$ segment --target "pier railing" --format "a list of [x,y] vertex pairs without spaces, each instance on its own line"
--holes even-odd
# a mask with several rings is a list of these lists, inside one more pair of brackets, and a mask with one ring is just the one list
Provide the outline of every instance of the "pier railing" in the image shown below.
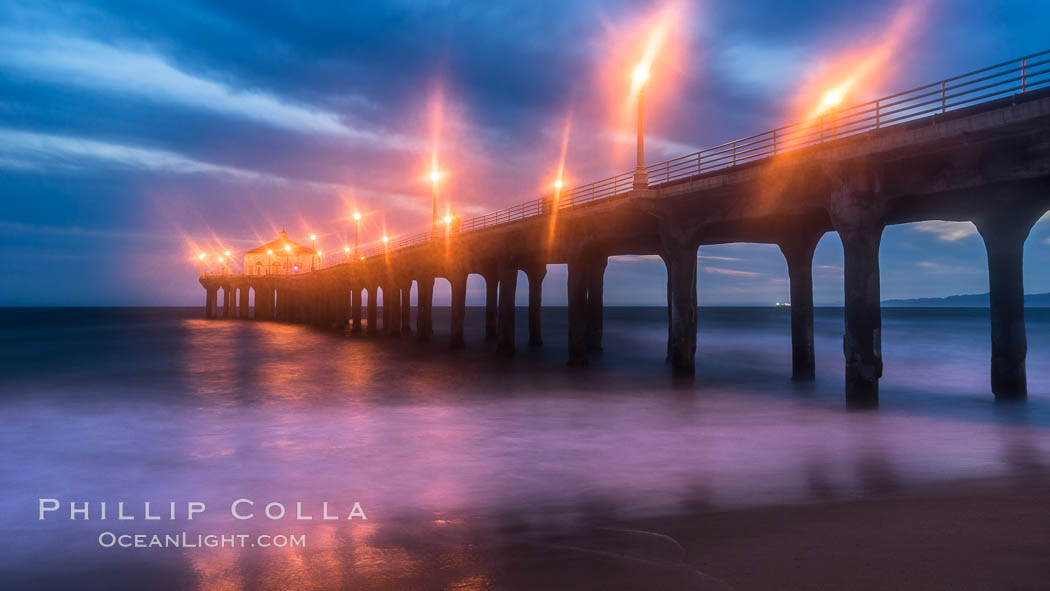
[[[681,181],[773,157],[785,153],[933,115],[942,114],[993,100],[1012,97],[1050,86],[1050,49],[852,106],[830,108],[823,115],[729,142],[645,167],[650,187]],[[611,177],[462,221],[451,232],[458,234],[473,232],[523,220],[550,213],[555,209],[568,209],[624,195],[633,188],[633,170]],[[434,238],[444,238],[445,231],[420,233],[391,239],[388,243],[370,246],[361,250],[358,256],[366,259],[429,243]],[[337,253],[324,259],[322,267],[347,262],[353,258]]]

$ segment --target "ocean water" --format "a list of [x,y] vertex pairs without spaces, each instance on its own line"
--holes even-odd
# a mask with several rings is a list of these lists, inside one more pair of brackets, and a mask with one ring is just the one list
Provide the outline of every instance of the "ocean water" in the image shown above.
[[[585,370],[567,369],[565,309],[544,310],[544,348],[528,349],[525,309],[518,310],[518,355],[502,358],[482,338],[482,309],[468,309],[467,349],[447,350],[448,310],[436,309],[434,342],[340,335],[299,325],[206,319],[191,309],[0,309],[0,449],[0,535],[10,542],[0,559],[2,578],[38,588],[148,586],[156,588],[408,588],[425,579],[437,588],[485,588],[486,569],[474,553],[488,532],[557,527],[588,521],[742,506],[845,499],[967,479],[1041,477],[1050,469],[1050,309],[1029,309],[1027,314],[1029,402],[1022,405],[995,404],[989,390],[989,330],[987,309],[884,309],[883,316],[884,375],[877,412],[846,412],[842,392],[842,309],[821,308],[816,311],[817,381],[792,383],[788,309],[702,308],[695,381],[672,380],[664,363],[666,327],[663,308],[607,308],[603,350]],[[103,548],[98,534],[104,532],[303,533],[309,537],[306,549],[209,549]],[[320,520],[323,501],[343,517],[359,502],[368,520]],[[228,506],[240,497],[255,501],[255,519],[235,520]],[[69,520],[68,501],[91,502],[89,520]],[[290,515],[274,521],[260,515],[269,501],[282,502]],[[38,519],[39,498],[60,499],[61,509]],[[185,519],[186,501],[203,501],[208,511],[192,520]],[[117,521],[111,511],[122,500],[137,520]],[[165,519],[144,521],[143,502],[151,501]],[[314,520],[291,520],[297,501]],[[109,520],[99,520],[100,501],[110,504]],[[179,507],[177,520],[166,518],[171,500]]]

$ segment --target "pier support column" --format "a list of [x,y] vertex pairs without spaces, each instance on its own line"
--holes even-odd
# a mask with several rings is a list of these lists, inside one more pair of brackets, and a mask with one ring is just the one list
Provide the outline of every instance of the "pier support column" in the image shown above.
[[433,299],[434,277],[427,277],[417,278],[417,337],[420,342],[428,342],[433,334],[432,319],[432,305]]
[[882,194],[881,173],[875,164],[860,161],[831,172],[832,187],[829,204],[829,212],[832,224],[842,240],[844,259],[844,289],[845,333],[843,339],[843,350],[845,358],[845,386],[847,408],[872,408],[878,406],[878,380],[882,377],[880,280],[879,251],[885,220],[885,199]]
[[1027,396],[1026,362],[1027,344],[1024,314],[1023,247],[1032,227],[1044,211],[1009,207],[998,209],[974,221],[985,243],[988,258],[991,332],[991,389],[997,400],[1024,400]]
[[232,303],[234,300],[232,293],[232,289],[228,286],[224,286],[223,289],[224,294],[223,307],[223,318],[230,318],[232,313]]
[[661,236],[663,251],[660,255],[665,264],[668,276],[669,314],[669,329],[668,357],[674,375],[686,377],[695,375],[695,359],[697,339],[698,314],[697,305],[697,251],[700,244],[693,239],[682,236],[677,231],[664,231]]
[[399,286],[394,282],[390,282],[389,299],[387,296],[388,291],[384,288],[384,311],[389,307],[389,327],[384,325],[385,332],[390,336],[398,337],[401,333],[401,291]]
[[411,326],[411,313],[412,309],[411,302],[411,291],[412,279],[407,279],[399,285],[401,298],[400,304],[401,320],[401,333],[405,335],[410,335],[412,331]]
[[255,286],[255,320],[274,320],[274,288],[265,286]]
[[356,286],[351,289],[350,295],[351,299],[351,334],[360,334],[362,330],[362,318],[361,299],[363,290],[359,287]]
[[450,330],[451,334],[450,343],[450,348],[463,348],[464,342],[465,306],[466,302],[467,282],[467,273],[463,272],[449,274],[448,279],[451,285],[451,325]]
[[815,380],[814,321],[812,271],[812,258],[816,246],[824,232],[804,232],[796,236],[783,240],[778,244],[787,262],[790,284],[790,302],[792,349],[792,380]]
[[587,299],[588,271],[587,266],[589,262],[585,256],[576,256],[569,259],[567,267],[568,301],[568,347],[569,351],[568,366],[580,367],[588,365],[587,352],[587,338],[588,312]]
[[239,318],[245,320],[249,319],[249,289],[246,285],[238,289],[238,314]]
[[499,283],[499,316],[498,325],[499,329],[497,351],[507,354],[513,354],[515,350],[515,298],[518,269],[514,264],[501,262],[498,267]]
[[366,334],[372,336],[376,335],[378,331],[378,287],[374,284],[368,288],[367,321]]
[[878,405],[878,380],[882,377],[880,283],[879,250],[883,227],[879,226],[838,231],[842,240],[844,257],[845,333],[843,340],[843,348],[846,364],[845,376],[847,405],[853,407],[872,407]]
[[542,284],[547,272],[547,264],[535,263],[528,266],[525,270],[527,276],[529,288],[528,318],[529,336],[529,347],[541,347],[543,343],[542,336]]
[[593,258],[588,265],[588,286],[587,305],[588,309],[587,346],[590,351],[602,352],[603,318],[604,299],[603,295],[604,275],[608,262],[608,256],[602,256]]
[[485,331],[485,340],[496,340],[498,331],[498,275],[496,269],[493,268],[482,273],[485,280],[486,288]]
[[206,287],[206,295],[205,318],[212,319],[217,316],[217,287]]
[[335,290],[335,300],[337,307],[337,328],[340,333],[344,333],[349,324],[351,315],[351,304],[352,292],[344,286]]

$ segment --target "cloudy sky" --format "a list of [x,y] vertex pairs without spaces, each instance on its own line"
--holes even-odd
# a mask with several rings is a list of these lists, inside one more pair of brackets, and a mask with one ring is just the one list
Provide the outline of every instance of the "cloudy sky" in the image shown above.
[[[932,0],[928,2],[707,0],[680,4],[616,1],[453,2],[449,1],[293,3],[229,2],[23,2],[0,0],[0,273],[0,305],[198,305],[204,300],[193,258],[197,252],[243,251],[271,238],[284,226],[294,238],[317,233],[321,248],[340,249],[352,238],[351,212],[365,213],[362,241],[422,229],[430,216],[429,186],[423,179],[436,148],[443,171],[442,204],[465,218],[537,197],[553,179],[565,144],[566,179],[581,183],[631,169],[633,142],[625,84],[653,25],[672,22],[656,63],[649,93],[649,159],[654,162],[787,123],[812,106],[813,92],[861,57],[881,52],[886,56],[846,100],[857,102],[1047,48],[1050,3]],[[971,225],[933,222],[886,229],[881,255],[884,298],[936,296],[987,291],[984,247]],[[700,248],[700,295],[703,304],[766,304],[787,299],[786,266],[775,246],[726,245]],[[610,262],[605,298],[612,304],[663,304],[663,265],[646,257],[626,257]],[[842,301],[841,250],[836,235],[823,238],[815,257],[815,300],[832,305]],[[1026,291],[1050,292],[1050,221],[1042,221],[1026,245]],[[552,268],[545,285],[547,302],[564,303],[564,269]]]

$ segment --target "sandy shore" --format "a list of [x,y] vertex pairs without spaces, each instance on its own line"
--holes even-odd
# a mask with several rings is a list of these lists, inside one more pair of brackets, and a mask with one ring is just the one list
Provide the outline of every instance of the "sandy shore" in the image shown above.
[[878,498],[688,514],[619,523],[621,527],[663,533],[683,546],[687,563],[738,590],[877,589],[979,589],[1050,589],[1050,480],[962,483],[930,490],[889,495]]

